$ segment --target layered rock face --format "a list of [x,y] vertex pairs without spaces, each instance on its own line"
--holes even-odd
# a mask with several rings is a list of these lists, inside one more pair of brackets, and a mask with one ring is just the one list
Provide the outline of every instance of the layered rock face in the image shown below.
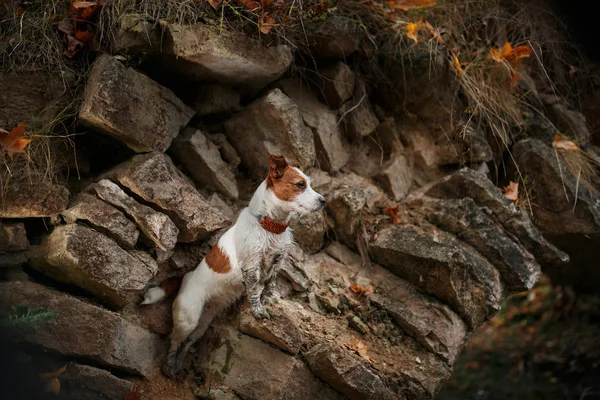
[[[453,118],[444,107],[450,91],[446,75],[425,81],[414,66],[414,80],[423,90],[406,102],[417,117],[414,122],[376,106],[361,76],[340,59],[357,50],[353,38],[334,31],[311,37],[311,46],[323,59],[323,68],[307,82],[286,75],[292,62],[292,50],[284,45],[267,47],[240,34],[221,32],[206,24],[160,26],[161,32],[139,16],[123,16],[114,48],[131,53],[146,52],[162,71],[180,74],[182,82],[201,89],[191,95],[177,85],[166,87],[109,55],[98,56],[92,68],[78,117],[88,136],[113,140],[129,153],[80,186],[36,191],[27,186],[11,188],[0,210],[0,271],[0,312],[11,324],[5,336],[36,356],[73,361],[61,381],[66,393],[77,399],[120,398],[135,390],[144,398],[265,399],[433,399],[447,377],[471,333],[497,312],[506,296],[533,288],[543,268],[562,268],[570,259],[560,246],[584,235],[596,241],[599,204],[595,192],[576,183],[544,143],[534,139],[514,144],[513,155],[521,170],[537,178],[536,197],[549,205],[534,211],[536,226],[526,211],[509,200],[485,173],[463,166],[467,154],[471,165],[492,160],[491,148],[483,134],[474,128],[465,136],[440,139],[439,132],[423,123],[431,118],[445,125]],[[186,382],[169,381],[159,372],[172,325],[171,298],[157,305],[139,306],[145,289],[194,269],[242,209],[267,173],[269,154],[283,155],[310,175],[312,188],[327,198],[325,210],[296,219],[291,224],[297,243],[291,264],[282,269],[276,283],[282,300],[269,308],[270,319],[257,321],[245,304],[220,317],[185,361]],[[578,198],[574,217],[563,223],[573,204],[563,198],[563,187],[568,199]]]

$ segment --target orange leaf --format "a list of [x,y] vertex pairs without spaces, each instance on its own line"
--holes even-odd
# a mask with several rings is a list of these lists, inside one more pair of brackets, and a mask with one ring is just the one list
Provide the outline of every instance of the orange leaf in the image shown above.
[[392,8],[403,11],[408,11],[412,9],[419,9],[431,7],[437,4],[437,0],[391,0],[386,3]]
[[373,293],[373,286],[365,287],[358,284],[352,284],[348,287],[355,293]]
[[389,206],[391,207],[387,207],[384,211],[385,214],[391,217],[392,217],[392,224],[396,225],[400,223],[400,219],[398,215],[399,207],[400,206],[393,207]]
[[502,47],[497,49],[493,48],[490,49],[490,54],[493,60],[500,63],[507,59],[511,54],[513,50],[511,45],[510,42],[506,42]]
[[528,46],[518,46],[512,50],[512,56],[517,57],[515,58],[520,59],[528,57],[532,54],[532,49]]
[[362,357],[366,360],[371,363],[372,363],[376,362],[368,355],[368,347],[360,340],[355,338],[353,343],[344,343],[345,346],[349,349],[353,351]]
[[210,4],[212,8],[216,10],[221,4],[222,2],[222,0],[207,0],[209,4]]
[[578,151],[580,150],[578,146],[572,141],[566,140],[563,139],[561,135],[556,135],[552,144],[553,148],[558,149],[570,151]]
[[263,14],[259,20],[260,31],[264,34],[268,34],[271,30],[275,24],[275,20],[270,16],[268,14]]
[[56,394],[58,394],[60,390],[60,383],[59,379],[66,371],[68,367],[71,363],[69,363],[55,371],[47,373],[42,373],[38,375],[39,380],[43,385],[45,392],[50,392]]
[[436,40],[438,44],[443,44],[444,42],[438,30],[435,29],[429,22],[425,21],[424,24],[425,28],[426,27]]
[[24,139],[24,129],[25,125],[24,123],[12,129],[10,132],[0,129],[0,149],[7,153],[11,160],[14,153],[24,153],[24,148],[32,141],[29,139]]
[[249,9],[249,11],[253,11],[257,10],[261,8],[261,3],[255,0],[235,0],[236,2],[237,3],[243,5]]
[[88,43],[94,40],[94,34],[92,31],[86,30],[76,30],[75,33],[75,38],[81,42],[84,43]]
[[418,39],[416,35],[420,28],[422,23],[421,21],[417,23],[409,22],[406,27],[406,36],[410,39],[414,41],[416,44],[418,41]]
[[518,188],[519,184],[511,181],[508,186],[504,187],[504,196],[508,199],[516,203],[518,200]]
[[464,72],[461,66],[461,64],[457,56],[453,52],[453,62],[456,70],[459,75],[462,76]]

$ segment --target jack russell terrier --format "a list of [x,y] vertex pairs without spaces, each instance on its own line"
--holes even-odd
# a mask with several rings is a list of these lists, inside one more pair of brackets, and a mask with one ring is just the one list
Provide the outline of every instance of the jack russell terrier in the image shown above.
[[[173,327],[169,352],[163,370],[166,375],[173,378],[181,373],[185,356],[191,346],[204,335],[215,316],[241,297],[245,289],[254,317],[258,319],[270,318],[263,304],[272,304],[279,299],[274,287],[280,265],[290,262],[290,251],[294,244],[292,233],[288,226],[289,222],[305,214],[321,210],[325,203],[325,198],[310,187],[310,179],[296,166],[288,165],[284,157],[271,155],[269,159],[269,173],[254,194],[248,206],[240,214],[236,223],[227,230],[198,266],[184,276],[177,296],[173,304]],[[146,292],[143,304],[157,303],[170,293],[177,290],[177,279],[165,281],[161,286],[150,289]]]

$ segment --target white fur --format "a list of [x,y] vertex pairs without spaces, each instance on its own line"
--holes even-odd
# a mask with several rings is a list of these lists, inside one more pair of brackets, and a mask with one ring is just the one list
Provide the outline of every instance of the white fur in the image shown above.
[[[266,317],[260,298],[263,289],[274,281],[276,270],[273,261],[278,257],[287,256],[293,244],[291,228],[280,234],[270,233],[259,224],[259,218],[265,216],[286,224],[292,219],[308,213],[320,210],[324,204],[324,198],[310,187],[310,178],[296,168],[297,172],[306,180],[306,188],[293,202],[281,201],[267,185],[266,181],[262,182],[254,194],[247,208],[242,211],[237,221],[218,241],[218,245],[229,258],[231,269],[228,273],[218,273],[209,268],[204,259],[195,270],[186,274],[178,295],[173,304],[174,329],[171,338],[171,346],[168,359],[164,369],[167,375],[173,376],[181,369],[183,358],[191,345],[203,335],[215,316],[225,308],[237,300],[247,291],[256,317]],[[246,278],[256,272],[258,275],[256,284],[249,284]]]
[[165,291],[162,288],[158,287],[152,287],[147,290],[144,295],[144,301],[140,304],[142,305],[155,304],[162,300],[166,295]]

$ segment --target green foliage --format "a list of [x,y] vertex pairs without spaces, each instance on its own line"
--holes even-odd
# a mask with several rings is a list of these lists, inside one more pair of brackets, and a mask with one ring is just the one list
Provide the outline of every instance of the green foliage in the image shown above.
[[0,319],[0,326],[7,327],[18,327],[25,331],[29,331],[33,329],[34,326],[44,324],[56,317],[60,313],[56,311],[51,311],[44,308],[43,307],[33,308],[27,306],[13,305],[11,314],[4,318]]

